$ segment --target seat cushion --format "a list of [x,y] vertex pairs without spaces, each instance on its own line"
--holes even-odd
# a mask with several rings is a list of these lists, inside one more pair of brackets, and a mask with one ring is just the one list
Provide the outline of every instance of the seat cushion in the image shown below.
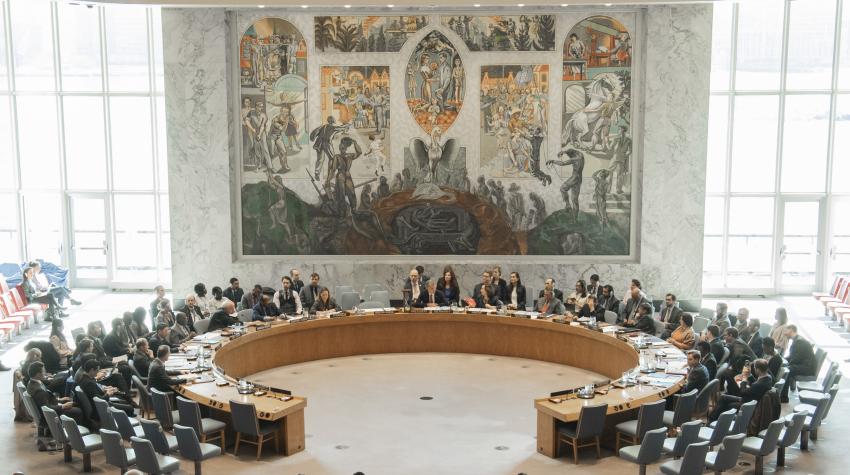
[[577,422],[569,422],[571,423],[559,424],[558,427],[558,433],[567,437],[574,438],[576,437],[577,429]]
[[621,448],[619,452],[620,457],[626,460],[634,463],[638,463],[638,457],[640,449],[640,445],[635,445],[633,446],[629,446]]
[[134,450],[130,448],[125,448],[125,456],[129,465],[134,465],[136,462],[136,458]]
[[204,460],[221,454],[221,448],[217,445],[205,443],[200,443],[201,460]]
[[710,441],[712,437],[714,430],[713,428],[703,427],[702,426],[699,430],[698,437],[698,441],[702,442],[703,441]]
[[820,389],[824,386],[822,383],[815,381],[809,381],[811,382],[804,383],[800,382],[797,386],[797,390],[801,392],[816,392],[821,393]]
[[178,441],[176,437],[176,436],[171,435],[167,434],[163,434],[165,435],[166,442],[170,451],[175,451],[178,447]]
[[669,427],[674,425],[674,421],[675,413],[674,411],[669,411],[665,410],[663,416],[663,423],[664,425]]
[[713,469],[718,453],[719,452],[708,452],[706,456],[705,463],[708,468]]
[[100,435],[91,434],[82,437],[83,444],[86,451],[93,451],[102,449],[102,443]]
[[759,437],[746,437],[744,440],[743,445],[741,450],[746,453],[754,455],[767,455],[762,452],[763,439]]
[[[816,406],[812,404],[805,403],[803,404],[799,404],[794,406],[794,412],[800,412],[807,411],[809,415],[814,413]],[[786,420],[789,421],[791,419],[786,417]]]
[[800,402],[805,404],[816,405],[819,400],[823,397],[824,393],[817,391],[810,391],[806,390],[800,392],[798,396],[799,396]]
[[620,423],[615,426],[617,432],[621,432],[630,435],[634,436],[637,434],[637,430],[638,420],[631,420]]
[[680,460],[675,460],[666,462],[660,466],[660,469],[663,474],[670,475],[679,475],[681,469],[682,459],[678,459]]
[[673,453],[676,445],[677,438],[673,437],[675,438],[665,438],[664,442],[662,446],[662,452],[665,453]]
[[161,472],[166,472],[164,473],[173,472],[179,470],[180,466],[179,460],[173,457],[156,454],[157,459]]
[[85,436],[91,434],[91,430],[84,426],[80,425],[78,428],[81,435],[81,436]]
[[221,421],[209,418],[201,418],[201,431],[206,434],[211,432],[215,432],[220,431],[226,428],[226,424]]
[[280,429],[280,424],[273,421],[267,421],[259,420],[259,430],[260,434],[270,434]]

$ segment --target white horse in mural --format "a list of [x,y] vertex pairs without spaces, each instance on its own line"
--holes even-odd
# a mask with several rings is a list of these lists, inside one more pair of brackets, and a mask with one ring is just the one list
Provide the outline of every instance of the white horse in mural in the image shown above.
[[[593,152],[599,144],[604,151],[610,148],[608,137],[611,125],[619,120],[620,110],[625,102],[622,97],[624,87],[619,77],[612,73],[602,73],[594,78],[586,87],[586,105],[571,116],[564,126],[561,139],[563,144],[568,144],[580,149]],[[590,134],[589,142],[584,141],[586,134]]]

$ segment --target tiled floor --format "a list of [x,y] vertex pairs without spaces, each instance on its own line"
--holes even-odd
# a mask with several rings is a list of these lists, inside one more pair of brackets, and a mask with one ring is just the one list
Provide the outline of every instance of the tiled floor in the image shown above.
[[[608,454],[598,462],[589,450],[576,467],[565,458],[553,461],[534,452],[535,418],[531,398],[563,385],[564,380],[579,384],[590,375],[578,369],[534,361],[471,355],[420,354],[416,355],[381,355],[320,361],[271,370],[257,376],[307,394],[310,403],[306,411],[307,450],[291,457],[273,456],[270,449],[261,462],[255,462],[248,448],[238,458],[228,454],[204,463],[205,474],[256,473],[305,474],[350,474],[359,470],[369,474],[529,474],[582,473],[617,474],[638,472],[636,467]],[[841,430],[850,427],[846,389],[842,390],[829,418],[807,454],[793,448],[788,451],[786,468],[775,471],[789,474],[845,474],[850,459]],[[63,464],[60,453],[39,453],[34,450],[32,425],[12,422],[12,410],[0,411],[0,433],[0,472],[10,473],[18,469],[28,473],[76,473],[82,469],[78,455],[71,465]],[[727,300],[733,312],[740,306],[751,308],[751,315],[770,322],[776,305],[784,305],[804,334],[828,350],[830,358],[842,361],[850,356],[849,336],[828,329],[817,305],[809,297],[792,297],[766,300]],[[152,296],[142,294],[77,291],[76,295],[86,302],[66,320],[67,331],[97,318],[105,322],[136,306],[146,306]],[[3,346],[2,361],[11,366],[23,357],[23,344],[31,338],[45,338],[50,328],[45,326]],[[93,456],[94,473],[114,472],[101,453]],[[0,393],[0,407],[11,408],[11,392]],[[10,373],[0,373],[0,385],[12,386]],[[183,461],[181,473],[192,473],[192,464]],[[740,466],[732,473],[751,473],[751,466]],[[658,465],[652,465],[647,473],[658,473]],[[772,456],[766,471],[774,471]],[[420,400],[419,396],[432,396],[433,400]],[[751,462],[753,458],[743,457],[742,462]]]

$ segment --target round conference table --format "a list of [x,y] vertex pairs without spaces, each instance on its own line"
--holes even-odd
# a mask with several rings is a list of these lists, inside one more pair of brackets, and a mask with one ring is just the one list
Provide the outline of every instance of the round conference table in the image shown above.
[[676,374],[659,372],[655,378],[629,387],[616,387],[610,380],[618,380],[624,372],[635,369],[639,362],[639,354],[630,338],[637,334],[605,332],[565,322],[560,318],[530,316],[521,312],[522,318],[483,313],[460,313],[415,311],[411,313],[340,314],[336,317],[314,317],[249,323],[239,333],[228,330],[203,334],[188,344],[211,347],[214,371],[202,381],[179,386],[176,392],[210,408],[217,416],[229,420],[229,400],[255,403],[259,419],[280,422],[280,435],[285,455],[304,450],[304,412],[307,402],[304,396],[291,396],[287,390],[262,387],[263,393],[238,394],[238,381],[265,370],[288,365],[324,359],[359,355],[427,352],[483,354],[531,359],[566,365],[595,372],[609,379],[601,382],[594,399],[580,399],[569,387],[553,389],[553,394],[535,399],[534,406],[537,411],[537,451],[551,457],[557,456],[557,421],[576,421],[583,406],[607,403],[609,416],[636,410],[641,404],[663,398],[678,391],[685,379],[678,370],[685,365],[682,351],[657,339],[647,351],[664,352]]

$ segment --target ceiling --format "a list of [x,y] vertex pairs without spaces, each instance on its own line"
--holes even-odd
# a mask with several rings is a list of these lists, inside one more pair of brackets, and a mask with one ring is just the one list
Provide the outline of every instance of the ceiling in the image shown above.
[[359,7],[375,9],[397,8],[402,9],[417,8],[426,11],[430,8],[474,9],[478,5],[482,8],[488,7],[505,6],[552,7],[584,5],[601,5],[605,6],[674,3],[705,3],[715,1],[731,1],[729,0],[566,0],[493,0],[416,0],[387,0],[383,1],[369,0],[242,0],[62,0],[68,3],[135,4],[204,7],[212,6],[235,7],[285,7],[326,9],[345,9],[344,5],[350,5],[353,10]]

